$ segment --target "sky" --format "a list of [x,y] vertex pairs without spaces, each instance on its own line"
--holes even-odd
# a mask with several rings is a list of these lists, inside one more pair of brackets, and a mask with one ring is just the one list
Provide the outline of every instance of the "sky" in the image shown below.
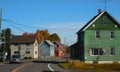
[[9,28],[12,30],[12,34],[17,35],[21,35],[25,32],[31,33],[35,33],[37,29],[38,30],[47,29],[52,35],[52,33],[56,33],[60,36],[62,44],[70,45],[76,42],[77,40],[77,36],[76,32],[82,28],[90,19],[96,15],[97,15],[97,11],[98,9],[105,10],[105,6],[106,8],[106,9],[119,23],[120,21],[120,0],[106,0],[106,6],[105,4],[105,0],[0,0],[0,8],[2,8],[2,29]]

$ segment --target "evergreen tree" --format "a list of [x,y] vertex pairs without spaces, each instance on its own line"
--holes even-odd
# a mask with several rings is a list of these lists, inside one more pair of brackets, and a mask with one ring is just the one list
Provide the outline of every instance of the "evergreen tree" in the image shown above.
[[1,34],[3,45],[2,43],[1,50],[1,51],[9,53],[8,54],[7,58],[9,59],[10,57],[10,48],[11,36],[11,30],[8,28],[4,30],[3,29]]

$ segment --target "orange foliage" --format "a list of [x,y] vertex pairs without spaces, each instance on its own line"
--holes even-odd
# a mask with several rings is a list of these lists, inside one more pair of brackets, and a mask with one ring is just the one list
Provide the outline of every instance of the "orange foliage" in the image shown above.
[[[48,30],[37,30],[37,32],[33,33],[29,33],[29,34],[25,32],[24,34],[23,32],[23,36],[36,36],[38,40],[39,44],[40,43],[44,40],[51,40],[52,41],[56,39],[56,38],[57,33],[56,35],[52,34],[49,33]],[[59,36],[58,35],[58,37],[59,37]],[[56,40],[56,41],[57,41],[58,40]]]
[[28,33],[26,32],[22,34],[24,35],[22,36],[28,36]]

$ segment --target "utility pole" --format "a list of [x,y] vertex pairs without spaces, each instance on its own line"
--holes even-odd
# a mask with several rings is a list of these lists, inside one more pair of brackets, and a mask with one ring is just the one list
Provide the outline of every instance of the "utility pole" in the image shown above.
[[1,34],[2,30],[1,30],[2,18],[2,8],[0,8],[0,41],[1,39]]
[[[0,45],[3,45],[2,44],[2,39],[1,35],[2,31],[1,27],[2,21],[2,8],[0,8]],[[3,54],[2,57],[3,55],[2,59],[4,62],[4,52],[1,53]],[[1,47],[2,46],[0,46],[0,47]]]
[[111,1],[109,0],[101,0],[101,2],[104,2],[104,9],[106,12],[107,8],[107,2]]
[[105,1],[105,11],[106,9],[106,0]]

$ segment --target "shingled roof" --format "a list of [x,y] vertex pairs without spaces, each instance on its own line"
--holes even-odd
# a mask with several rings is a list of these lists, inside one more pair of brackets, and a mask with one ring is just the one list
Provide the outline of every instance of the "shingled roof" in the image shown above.
[[14,44],[21,44],[30,43],[34,43],[36,39],[36,37],[34,36],[13,36],[11,40],[11,43]]

